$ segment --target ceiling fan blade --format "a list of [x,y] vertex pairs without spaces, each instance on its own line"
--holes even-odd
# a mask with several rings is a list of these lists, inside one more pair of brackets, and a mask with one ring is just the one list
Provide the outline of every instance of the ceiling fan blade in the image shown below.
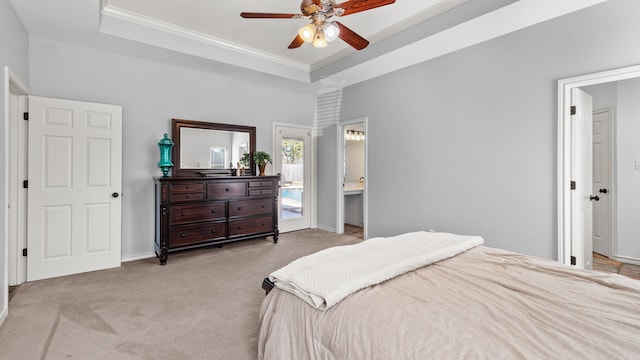
[[287,48],[292,49],[299,48],[304,42],[304,41],[300,35],[297,35],[296,37]]
[[290,19],[299,16],[299,14],[279,13],[268,13],[246,12],[242,12],[241,11],[240,16],[244,18],[283,18]]
[[357,50],[361,50],[367,47],[370,44],[367,40],[356,33],[339,22],[334,20],[335,25],[336,23],[340,29],[338,37],[350,45]]
[[350,0],[352,1],[347,1],[335,5],[334,8],[340,8],[344,9],[344,13],[340,16],[344,16],[368,10],[383,6],[388,5],[395,3],[395,0]]

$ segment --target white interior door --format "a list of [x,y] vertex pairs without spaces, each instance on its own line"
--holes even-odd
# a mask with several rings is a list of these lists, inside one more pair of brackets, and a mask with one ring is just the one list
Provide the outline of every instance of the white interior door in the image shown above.
[[274,159],[276,172],[281,174],[279,201],[279,232],[287,232],[311,228],[311,211],[311,175],[312,171],[311,162],[312,154],[311,129],[307,127],[298,127],[282,125],[276,125],[274,130],[275,134],[275,155]]
[[121,260],[121,216],[122,110],[119,106],[37,97],[29,97],[28,164],[29,186],[28,190],[27,281],[42,279],[120,266]]
[[571,116],[572,146],[572,161],[571,178],[575,183],[575,188],[571,193],[572,212],[571,227],[571,235],[573,239],[571,253],[576,259],[576,267],[591,269],[592,265],[592,182],[593,175],[592,170],[592,97],[578,88],[573,88],[571,94],[571,105],[575,107],[575,114]]
[[593,112],[593,191],[598,197],[599,201],[593,201],[593,251],[604,256],[610,257],[612,252],[612,200],[611,196],[612,186],[612,118],[611,109],[605,109]]

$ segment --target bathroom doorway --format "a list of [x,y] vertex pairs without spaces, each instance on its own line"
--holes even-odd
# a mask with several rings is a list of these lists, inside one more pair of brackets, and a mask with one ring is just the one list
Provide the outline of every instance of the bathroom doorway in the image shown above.
[[368,122],[366,118],[340,122],[337,128],[338,148],[338,173],[337,225],[336,230],[337,234],[347,233],[367,239],[367,195],[368,181],[367,177],[368,129]]

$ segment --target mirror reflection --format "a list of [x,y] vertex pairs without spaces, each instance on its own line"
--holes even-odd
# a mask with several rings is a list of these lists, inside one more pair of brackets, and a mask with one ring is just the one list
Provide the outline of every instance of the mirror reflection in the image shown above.
[[235,168],[243,154],[249,152],[249,133],[242,132],[187,128],[184,127],[180,129],[180,147],[181,159],[180,168],[185,169],[224,169]]
[[[225,176],[234,175],[233,169],[238,168],[238,163],[246,152],[250,156],[255,151],[256,141],[256,127],[248,126],[179,119],[173,118],[172,123],[172,131],[174,146],[172,151],[173,161],[175,165],[172,172],[172,176]],[[243,175],[255,175],[255,163],[249,162],[248,167],[243,171]]]

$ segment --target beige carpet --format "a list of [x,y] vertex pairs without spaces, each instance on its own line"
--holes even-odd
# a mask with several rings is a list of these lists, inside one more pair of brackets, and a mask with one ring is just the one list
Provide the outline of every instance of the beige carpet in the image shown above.
[[351,244],[361,240],[355,236],[337,235],[319,229],[282,234],[278,244],[273,244],[271,238],[244,241],[226,245],[220,249],[202,249],[170,254],[166,266],[160,266],[156,258],[127,263],[120,268],[27,283],[18,288],[9,304],[9,314],[0,330],[0,359],[198,359],[252,360],[257,358],[257,341],[259,325],[258,310],[265,293],[260,286],[263,278],[276,269],[299,257],[331,246]]

